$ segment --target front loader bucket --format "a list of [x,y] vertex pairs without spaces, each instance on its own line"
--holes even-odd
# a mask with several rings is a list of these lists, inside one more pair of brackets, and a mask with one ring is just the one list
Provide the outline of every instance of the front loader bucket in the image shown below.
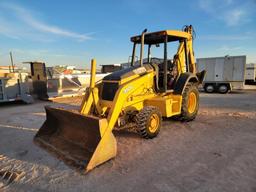
[[46,111],[46,120],[35,136],[34,140],[36,144],[57,156],[58,158],[62,160],[67,164],[75,167],[84,169],[88,171],[100,164],[116,156],[116,140],[111,132],[105,132],[106,128],[108,124],[106,119],[100,119],[96,117],[90,116],[84,116],[78,113],[75,113],[67,110],[48,107],[45,107]]

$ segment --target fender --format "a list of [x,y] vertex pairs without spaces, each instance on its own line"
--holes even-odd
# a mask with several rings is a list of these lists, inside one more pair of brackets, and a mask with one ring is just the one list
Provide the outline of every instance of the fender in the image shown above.
[[187,73],[182,73],[178,78],[175,84],[174,89],[174,94],[178,94],[181,95],[183,93],[184,89],[188,82],[192,82],[198,84],[199,84],[199,80],[197,76],[196,75],[192,73],[186,72]]

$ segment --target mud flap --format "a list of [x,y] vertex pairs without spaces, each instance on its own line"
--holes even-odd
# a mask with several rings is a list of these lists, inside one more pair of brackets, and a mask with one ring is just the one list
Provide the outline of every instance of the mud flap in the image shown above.
[[34,142],[49,152],[53,154],[58,158],[62,160],[67,164],[80,169],[84,169],[88,171],[110,159],[116,156],[116,140],[111,132],[106,131],[108,124],[106,119],[102,119],[92,116],[84,116],[78,113],[62,109],[47,107],[45,107],[46,113],[46,120],[35,136],[34,138]]

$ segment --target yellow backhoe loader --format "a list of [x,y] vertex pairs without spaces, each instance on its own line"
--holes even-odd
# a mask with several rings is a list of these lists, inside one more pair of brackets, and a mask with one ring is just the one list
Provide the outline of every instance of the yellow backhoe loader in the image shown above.
[[[112,132],[113,129],[129,124],[134,124],[138,132],[143,138],[150,139],[158,135],[161,127],[162,117],[173,117],[178,118],[183,121],[192,121],[196,116],[198,111],[199,101],[198,85],[202,82],[205,74],[205,70],[197,74],[196,69],[193,48],[193,29],[191,25],[184,27],[182,31],[169,30],[147,33],[145,29],[142,34],[131,38],[133,45],[133,49],[131,63],[130,67],[113,73],[104,77],[100,82],[95,83],[96,65],[96,61],[92,59],[90,85],[87,89],[81,105],[80,111],[76,112],[58,108],[46,107],[46,120],[34,138],[35,143],[46,149],[65,162],[81,168],[88,171],[116,156],[117,148],[116,140]],[[160,46],[161,45],[163,49],[163,59],[160,59],[151,57],[151,48]],[[177,52],[169,58],[168,51],[169,42],[175,41],[179,44]],[[140,44],[140,59],[136,61],[136,47]],[[144,47],[148,45],[147,57],[144,58]]]

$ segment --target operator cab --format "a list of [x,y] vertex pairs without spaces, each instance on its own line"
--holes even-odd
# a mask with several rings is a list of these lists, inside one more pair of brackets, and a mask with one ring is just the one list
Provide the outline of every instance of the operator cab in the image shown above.
[[[191,38],[191,35],[186,32],[171,30],[162,31],[151,33],[146,33],[146,29],[142,34],[142,35],[131,37],[131,41],[134,43],[132,57],[131,66],[135,66],[139,65],[142,66],[146,64],[150,64],[154,68],[156,72],[155,81],[155,87],[157,92],[165,92],[168,90],[172,90],[177,79],[179,75],[179,71],[185,72],[189,72],[188,65],[188,60],[186,55],[185,57],[187,62],[181,66],[186,66],[186,69],[177,69],[180,67],[177,59],[176,54],[168,55],[168,51],[170,51],[171,47],[167,45],[170,42],[182,42],[186,43],[187,39]],[[137,45],[140,45],[140,60],[135,61],[137,57],[136,52]],[[144,46],[147,45],[147,51],[144,51]],[[152,57],[152,52],[154,56],[156,55],[160,57]],[[187,51],[185,49],[184,53],[187,55]],[[147,56],[144,58],[144,52]]]
[[[153,57],[154,58],[150,58],[148,63],[152,65],[157,73],[155,79],[157,86],[156,88],[160,93],[162,88],[163,90],[164,72],[164,65],[165,63],[163,58],[159,58]],[[175,61],[172,59],[167,59],[167,90],[172,90],[177,79],[178,75],[177,64],[173,62]]]

